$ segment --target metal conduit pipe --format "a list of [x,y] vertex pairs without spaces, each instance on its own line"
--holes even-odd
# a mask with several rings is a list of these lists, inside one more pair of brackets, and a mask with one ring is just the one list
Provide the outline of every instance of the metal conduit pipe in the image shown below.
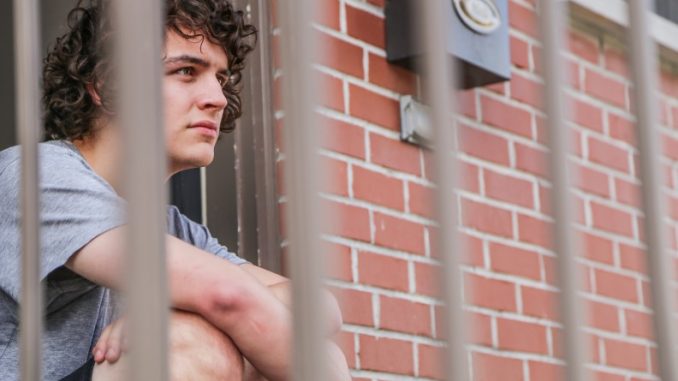
[[455,65],[446,52],[448,29],[445,24],[445,9],[443,0],[421,2],[423,10],[418,17],[422,17],[418,24],[424,27],[421,44],[426,47],[426,54],[423,78],[431,109],[431,119],[435,137],[433,141],[436,190],[435,203],[436,218],[440,229],[438,246],[442,260],[440,283],[441,294],[446,311],[443,326],[446,342],[446,347],[443,364],[447,380],[467,380],[468,376],[464,316],[462,308],[462,281],[460,264],[463,253],[458,232],[456,185],[456,178],[459,172],[454,141],[455,130],[453,113],[456,105],[454,94],[456,76]]
[[127,217],[128,226],[127,249],[128,282],[126,291],[129,303],[130,366],[128,379],[138,381],[159,381],[168,379],[167,341],[168,297],[166,274],[165,245],[166,205],[167,193],[165,185],[166,162],[162,100],[162,52],[164,41],[163,0],[115,0],[113,4],[112,14],[116,37],[114,49],[120,93],[118,106],[124,139],[124,190],[128,204]]
[[665,179],[661,177],[659,156],[662,152],[658,143],[657,118],[657,54],[655,42],[649,35],[649,20],[651,5],[650,0],[630,0],[628,4],[629,20],[628,37],[630,44],[630,59],[634,86],[632,94],[637,114],[637,123],[636,128],[638,140],[642,204],[644,215],[644,230],[646,235],[653,314],[653,318],[659,366],[659,375],[662,380],[678,380],[678,363],[675,350],[676,340],[675,322],[673,318],[674,310],[674,290],[672,284],[672,259],[666,245],[664,196],[661,189]]
[[40,281],[40,262],[38,144],[40,137],[42,114],[40,104],[41,94],[39,82],[41,61],[39,38],[40,34],[38,0],[14,0],[14,12],[16,65],[17,133],[21,147],[21,189],[22,271],[20,305],[20,357],[21,379],[25,381],[41,381],[42,360],[41,351],[42,318],[43,314],[42,309],[43,290]]
[[298,381],[310,381],[325,380],[325,366],[320,313],[320,292],[323,269],[322,252],[320,248],[321,218],[328,221],[333,218],[320,211],[319,188],[320,162],[318,157],[319,141],[318,127],[314,117],[316,92],[312,68],[312,55],[317,47],[314,41],[314,32],[311,27],[311,16],[317,0],[286,0],[279,3],[279,17],[281,28],[281,46],[283,69],[283,92],[285,151],[285,177],[288,201],[286,222],[289,244],[289,266],[292,283],[293,343],[292,347],[293,375],[289,378]]
[[567,156],[571,146],[570,135],[565,121],[568,114],[564,91],[566,71],[561,53],[564,45],[562,40],[565,33],[565,18],[567,14],[567,2],[559,0],[541,0],[540,5],[540,31],[542,35],[545,88],[545,102],[549,135],[548,143],[550,151],[549,165],[553,192],[552,207],[554,220],[553,235],[557,257],[558,279],[560,291],[559,296],[559,311],[564,328],[564,347],[566,380],[573,381],[586,380],[584,365],[587,358],[587,349],[580,328],[583,324],[584,306],[577,296],[581,283],[581,276],[578,271],[576,261],[576,253],[577,241],[572,229],[573,219],[573,204],[570,196],[571,180]]

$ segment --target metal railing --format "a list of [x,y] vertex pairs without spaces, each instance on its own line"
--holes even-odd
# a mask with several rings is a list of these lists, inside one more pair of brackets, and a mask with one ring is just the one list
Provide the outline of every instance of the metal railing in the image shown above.
[[[125,150],[126,195],[129,205],[129,286],[132,347],[131,380],[167,380],[167,295],[164,262],[164,214],[165,192],[162,176],[165,170],[160,67],[162,40],[162,0],[146,1],[120,0],[115,2],[115,18],[118,29],[116,51],[121,78],[121,119],[127,128]],[[320,253],[321,214],[319,207],[318,129],[314,127],[315,95],[312,78],[312,54],[315,48],[311,28],[312,0],[282,1],[279,7],[283,32],[282,45],[285,84],[284,91],[289,234],[294,307],[293,378],[297,380],[322,380],[324,372],[319,307],[322,264]],[[460,260],[462,251],[457,232],[455,188],[456,160],[453,117],[449,106],[454,104],[454,64],[446,54],[442,1],[422,1],[425,30],[423,44],[427,47],[425,88],[429,92],[436,135],[435,158],[438,220],[441,230],[439,246],[443,260],[442,292],[447,309],[445,328],[447,340],[446,373],[449,380],[468,380],[465,332],[462,306]],[[648,36],[649,0],[629,0],[630,27],[628,33],[630,42],[635,104],[637,110],[643,202],[651,276],[651,284],[660,375],[663,380],[677,380],[670,262],[665,243],[656,128],[656,54],[654,43]],[[37,146],[40,128],[39,84],[38,9],[36,0],[15,0],[18,129],[22,150],[22,214],[21,367],[22,380],[40,380],[41,296],[39,266],[38,163]],[[587,357],[580,331],[584,313],[577,296],[580,283],[576,268],[569,190],[571,186],[567,169],[568,135],[565,123],[567,110],[563,95],[562,37],[565,30],[565,5],[562,1],[542,0],[540,4],[546,87],[546,109],[550,129],[551,169],[554,191],[554,234],[559,261],[560,303],[565,332],[565,352],[568,380],[586,380],[583,366]],[[144,168],[135,164],[142,160],[147,164]]]

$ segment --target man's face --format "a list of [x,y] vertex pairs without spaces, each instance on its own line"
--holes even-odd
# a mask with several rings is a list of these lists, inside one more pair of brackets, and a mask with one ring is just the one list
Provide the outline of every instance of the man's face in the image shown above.
[[166,36],[164,67],[164,102],[166,145],[170,172],[174,173],[186,169],[208,165],[213,160],[215,147],[223,112],[228,103],[221,87],[228,78],[228,65],[226,53],[220,46],[212,43],[206,38],[197,37],[187,40],[169,29]]

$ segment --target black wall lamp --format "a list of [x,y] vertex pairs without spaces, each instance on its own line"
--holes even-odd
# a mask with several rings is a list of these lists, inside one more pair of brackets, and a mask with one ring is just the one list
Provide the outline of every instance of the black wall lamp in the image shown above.
[[[448,53],[459,62],[460,76],[459,86],[463,88],[477,87],[510,79],[510,55],[508,29],[508,7],[507,0],[446,0],[446,16],[450,43],[446,48]],[[411,70],[418,71],[424,52],[418,33],[423,29],[417,25],[417,14],[422,0],[388,0],[385,7],[386,21],[386,45],[387,59],[391,62],[405,67]]]

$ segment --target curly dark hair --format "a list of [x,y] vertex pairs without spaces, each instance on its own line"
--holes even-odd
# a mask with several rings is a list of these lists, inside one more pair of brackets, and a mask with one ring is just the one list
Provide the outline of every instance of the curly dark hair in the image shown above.
[[[43,69],[45,139],[77,140],[90,136],[94,129],[94,122],[103,110],[110,109],[111,93],[105,82],[110,70],[104,53],[110,43],[110,34],[105,16],[108,0],[80,0],[68,16],[69,31],[58,39],[46,57]],[[235,10],[229,0],[166,0],[166,31],[173,31],[185,38],[206,38],[211,42],[222,46],[227,56],[231,76],[223,88],[228,103],[224,112],[220,128],[220,132],[231,132],[235,127],[235,122],[242,114],[239,86],[247,54],[252,51],[256,42],[256,27],[246,23],[243,11]],[[88,88],[100,95],[102,106],[96,104]]]

